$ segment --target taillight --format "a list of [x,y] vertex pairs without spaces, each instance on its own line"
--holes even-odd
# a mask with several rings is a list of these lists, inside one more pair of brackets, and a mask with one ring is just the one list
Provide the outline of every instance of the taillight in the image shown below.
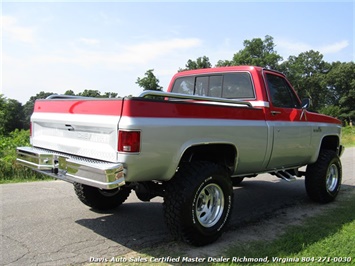
[[140,131],[126,131],[120,130],[119,132],[118,147],[118,151],[121,152],[132,152],[130,153],[140,152]]

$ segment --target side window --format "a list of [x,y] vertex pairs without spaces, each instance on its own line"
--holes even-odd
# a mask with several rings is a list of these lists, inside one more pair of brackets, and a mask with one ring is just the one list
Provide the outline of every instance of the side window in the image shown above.
[[224,98],[236,99],[249,98],[255,98],[252,82],[249,73],[241,72],[239,73],[228,73],[224,75],[223,87],[223,91],[222,96]]
[[177,93],[193,95],[194,93],[194,84],[195,78],[193,77],[184,77],[176,79],[176,80],[173,86],[172,92]]
[[208,95],[212,97],[221,97],[222,93],[222,87],[223,77],[221,76],[210,76],[209,85],[209,91]]
[[283,108],[300,108],[300,104],[296,96],[291,88],[285,80],[285,79],[279,76],[274,75],[270,74],[266,74],[267,82],[271,99],[273,106]]

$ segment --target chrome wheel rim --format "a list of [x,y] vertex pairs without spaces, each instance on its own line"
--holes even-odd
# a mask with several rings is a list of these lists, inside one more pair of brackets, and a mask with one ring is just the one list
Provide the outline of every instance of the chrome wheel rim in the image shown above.
[[223,213],[224,207],[224,195],[222,189],[216,184],[209,184],[201,190],[197,198],[197,203],[195,208],[197,219],[201,225],[208,228],[214,226],[220,219]]
[[332,164],[329,168],[327,173],[326,182],[327,191],[329,192],[333,192],[336,188],[338,183],[339,175],[338,169],[336,165],[334,164]]

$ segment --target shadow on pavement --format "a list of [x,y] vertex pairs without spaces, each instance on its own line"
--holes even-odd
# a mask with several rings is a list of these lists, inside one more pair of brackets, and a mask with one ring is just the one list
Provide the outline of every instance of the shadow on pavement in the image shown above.
[[[80,225],[85,227],[106,238],[137,252],[147,251],[148,248],[151,256],[158,256],[163,250],[169,246],[176,246],[177,250],[196,249],[183,243],[176,243],[171,236],[164,222],[162,202],[137,202],[124,204],[112,212],[106,213],[99,217],[94,219],[84,219],[75,221]],[[316,209],[325,206],[313,202],[309,200],[306,194],[304,186],[304,180],[300,179],[290,183],[277,179],[272,181],[256,180],[250,180],[246,179],[240,187],[234,188],[234,207],[230,223],[226,232],[218,242],[211,245],[217,245],[228,232],[243,230],[244,226],[255,224],[274,217],[275,213],[286,212],[288,208],[295,206],[304,207],[310,207]],[[349,190],[355,189],[351,186],[344,186],[343,184],[340,194],[345,193]],[[152,251],[154,247],[160,247],[160,250]]]

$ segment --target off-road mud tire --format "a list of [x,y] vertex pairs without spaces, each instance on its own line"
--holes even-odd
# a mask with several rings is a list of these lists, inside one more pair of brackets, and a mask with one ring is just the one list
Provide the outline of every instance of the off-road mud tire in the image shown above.
[[108,210],[113,209],[121,205],[128,197],[132,189],[124,187],[111,190],[102,190],[97,188],[82,184],[74,183],[74,189],[77,196],[81,202],[90,207],[96,210]]
[[224,166],[209,162],[199,161],[186,164],[180,167],[178,171],[171,181],[170,180],[166,186],[163,208],[165,220],[170,231],[175,238],[195,246],[201,246],[209,244],[217,240],[225,229],[231,215],[233,202],[233,190],[232,183],[227,170]]
[[336,198],[338,193],[340,189],[342,178],[342,166],[339,157],[335,151],[331,150],[325,150],[321,150],[318,158],[316,162],[307,166],[306,174],[305,179],[305,183],[306,191],[308,195],[313,201],[321,203],[327,203],[332,201]]

